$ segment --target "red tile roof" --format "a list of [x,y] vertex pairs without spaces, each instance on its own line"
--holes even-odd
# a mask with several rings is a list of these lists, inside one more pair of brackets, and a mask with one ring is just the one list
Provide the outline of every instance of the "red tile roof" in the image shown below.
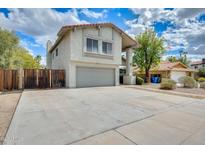
[[[151,69],[151,71],[166,71],[170,70],[181,71],[195,71],[189,68],[185,65],[180,62],[172,62],[164,61],[166,62],[162,62],[159,64],[160,65],[156,67]],[[139,71],[139,68],[134,69],[137,71]],[[179,65],[182,67],[175,67]]]
[[[179,64],[181,65],[182,64],[179,62],[172,62],[164,61],[166,62],[161,62],[159,66],[158,65],[158,70],[168,70],[172,69]],[[187,66],[183,65],[182,66],[185,68],[187,68]]]
[[115,25],[111,23],[96,23],[92,24],[82,24],[68,25],[62,27],[60,31],[59,31],[57,35],[59,35],[62,33],[60,32],[68,29],[71,29],[77,27],[92,27],[95,26],[93,27],[98,26],[109,26],[115,29],[121,33],[122,33],[126,35],[128,36],[126,37],[128,37],[132,40],[137,43],[134,39],[127,34],[125,32]]

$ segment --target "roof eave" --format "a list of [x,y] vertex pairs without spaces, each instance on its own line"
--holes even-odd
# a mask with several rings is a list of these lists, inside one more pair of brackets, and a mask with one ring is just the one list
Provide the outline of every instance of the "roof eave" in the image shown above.
[[84,27],[99,26],[110,26],[115,29],[115,30],[121,34],[122,34],[133,43],[129,43],[132,45],[127,46],[124,48],[122,49],[124,50],[130,48],[135,48],[139,46],[137,41],[135,40],[127,34],[122,30],[113,24],[111,23],[98,23],[96,24],[86,24],[78,25],[64,26],[61,28],[57,34],[58,38],[55,42],[53,46],[50,48],[49,52],[53,52],[52,51],[59,43],[63,37],[66,32],[73,29],[74,28],[78,27],[80,28]]

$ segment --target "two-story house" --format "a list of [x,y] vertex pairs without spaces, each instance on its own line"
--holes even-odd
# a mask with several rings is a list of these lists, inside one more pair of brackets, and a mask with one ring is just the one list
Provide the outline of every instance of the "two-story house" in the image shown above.
[[196,61],[191,63],[191,67],[196,70],[203,68],[205,68],[205,58],[204,58],[200,61]]
[[119,85],[119,67],[121,64],[121,53],[126,52],[127,61],[126,66],[126,74],[123,79],[125,84],[134,84],[136,78],[132,74],[131,68],[132,66],[132,48],[137,47],[137,42],[116,26],[111,23],[100,23],[96,24],[86,24],[63,26],[57,34],[58,38],[53,45],[50,40],[47,43],[47,68],[52,69],[64,69],[66,72],[66,87],[74,88],[75,87],[81,87],[104,86],[110,86]]

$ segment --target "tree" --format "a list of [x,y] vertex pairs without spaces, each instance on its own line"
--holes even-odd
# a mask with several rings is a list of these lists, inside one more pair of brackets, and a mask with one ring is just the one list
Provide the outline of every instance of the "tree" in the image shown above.
[[23,48],[19,47],[20,48],[17,48],[15,53],[12,55],[11,60],[11,66],[10,64],[9,68],[14,69],[22,68],[27,69],[37,69],[41,68],[40,62],[41,58],[41,56],[37,56],[34,58],[28,51]]
[[152,30],[151,29],[147,29],[145,32],[140,34],[136,39],[139,44],[139,47],[135,49],[133,58],[133,62],[136,63],[141,70],[141,71],[145,71],[146,81],[147,82],[151,81],[150,80],[149,74],[149,70],[153,67],[157,66],[160,62],[161,57],[164,52],[164,48],[163,43],[164,45],[164,39],[162,38],[157,37],[156,33]]
[[177,62],[179,60],[174,56],[169,56],[171,57],[167,57],[167,61],[172,62]]
[[0,29],[0,68],[6,69],[10,69],[27,68],[31,69],[34,68],[41,68],[41,63],[40,65],[41,60],[41,56],[37,55],[38,56],[34,57],[24,48],[19,45],[19,38],[13,33],[6,30],[4,30]]
[[204,77],[205,79],[205,68],[200,68],[198,72],[198,76],[200,77]]
[[37,55],[34,59],[36,64],[36,68],[41,68],[42,66],[41,65],[41,61],[42,59],[40,55]]
[[4,30],[0,29],[0,68],[8,68],[9,64],[10,66],[10,60],[12,59],[10,59],[12,55],[15,51],[15,49],[18,45],[19,44],[19,40],[17,36],[13,33],[6,30]]
[[187,59],[187,52],[183,51],[180,53],[180,58],[177,60],[187,66],[189,66],[190,62],[191,61]]
[[174,57],[176,56],[171,56],[166,59],[170,62],[179,62],[183,63],[183,64],[188,66],[190,64],[190,60],[187,59],[187,52],[185,52],[181,50],[179,51],[180,57],[178,58]]

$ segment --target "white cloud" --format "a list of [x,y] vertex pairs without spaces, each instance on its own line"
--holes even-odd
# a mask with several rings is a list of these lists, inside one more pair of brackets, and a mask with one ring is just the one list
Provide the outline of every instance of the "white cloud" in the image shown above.
[[163,36],[166,40],[169,45],[170,46],[174,49],[178,49],[175,47],[179,46],[184,47],[184,50],[188,52],[190,54],[198,54],[205,55],[205,51],[203,50],[205,39],[205,24],[200,22],[196,20],[193,22],[189,22],[183,25],[183,24],[177,29],[170,28],[166,31],[163,34]]
[[134,14],[139,15],[138,22],[138,23],[146,25],[151,25],[154,23],[152,22],[158,21],[169,20],[173,20],[176,13],[175,13],[171,10],[165,10],[161,8],[157,9],[158,8],[152,8],[148,9],[149,8],[145,9],[131,9]]
[[[205,13],[205,9],[176,9],[172,10],[156,9],[131,9],[134,14],[136,14],[136,19],[126,21],[125,23],[129,28],[127,31],[130,35],[135,36],[140,33],[144,31],[147,28],[152,28],[154,23],[157,22],[163,22],[168,21],[174,25],[174,27],[170,27],[165,31],[162,34],[166,41],[166,46],[167,50],[172,50],[183,49],[189,53],[191,55],[197,55],[204,56],[205,56],[205,49],[204,51],[205,45],[204,46],[205,38],[205,22],[199,22],[198,19],[199,16]],[[193,56],[190,57],[193,58]]]
[[46,57],[45,56],[41,56],[41,65],[46,65]]
[[200,8],[202,9],[198,8],[188,8],[190,9],[184,8],[180,8],[182,9],[178,9],[176,10],[178,18],[183,19],[188,18],[192,18],[202,14],[205,13],[205,8]]
[[46,41],[49,39],[53,41],[56,37],[56,35],[59,30],[63,25],[74,24],[82,23],[86,23],[88,22],[79,19],[78,14],[76,9],[73,9],[66,12],[59,12],[55,10],[51,9],[10,9],[10,13],[8,14],[8,18],[2,13],[0,13],[0,26],[4,28],[22,32],[23,33],[33,36],[36,40],[36,42],[45,45]]
[[20,41],[20,45],[26,49],[30,54],[34,56],[34,53],[32,49],[30,49],[29,45],[33,43],[26,41],[28,40],[23,39],[21,40]]
[[193,61],[201,61],[203,57],[204,59],[205,57],[205,56],[204,56],[197,54],[189,54],[187,57],[187,58],[192,60]]
[[91,18],[97,18],[95,19],[100,18],[105,18],[107,14],[107,10],[105,8],[102,12],[98,12],[92,11],[88,9],[83,9],[79,12],[82,13],[88,17]]
[[[56,35],[62,26],[70,24],[89,23],[87,22],[79,19],[77,10],[76,9],[72,9],[66,12],[59,12],[55,10],[51,9],[9,9],[10,12],[7,17],[2,13],[0,11],[0,27],[2,27],[9,30],[16,31],[20,31],[20,32],[31,36],[34,37],[36,43],[31,42],[24,39],[20,41],[21,46],[22,46],[28,50],[32,55],[34,55],[34,51],[30,48],[33,47],[38,47],[42,45],[45,47],[47,40],[51,40],[53,43],[56,38]],[[46,63],[45,53],[41,53],[42,59],[41,63],[44,64]]]
[[129,29],[127,31],[126,29],[126,34],[127,32],[130,36],[134,37],[139,34],[143,32],[144,32],[147,27],[145,25],[141,24],[132,24],[132,22],[126,22],[126,25],[131,25]]
[[143,9],[133,8],[135,9],[131,9],[133,13],[137,16],[139,16],[135,18],[137,19],[131,20],[129,20],[124,23],[129,27],[130,27],[126,32],[130,34],[131,35],[135,35],[135,36],[139,34],[145,30],[147,28],[153,28],[152,24],[157,21],[165,22],[163,21],[170,19],[168,20],[173,20],[174,18],[175,12],[174,14],[171,10],[157,9],[149,9],[145,8]]

